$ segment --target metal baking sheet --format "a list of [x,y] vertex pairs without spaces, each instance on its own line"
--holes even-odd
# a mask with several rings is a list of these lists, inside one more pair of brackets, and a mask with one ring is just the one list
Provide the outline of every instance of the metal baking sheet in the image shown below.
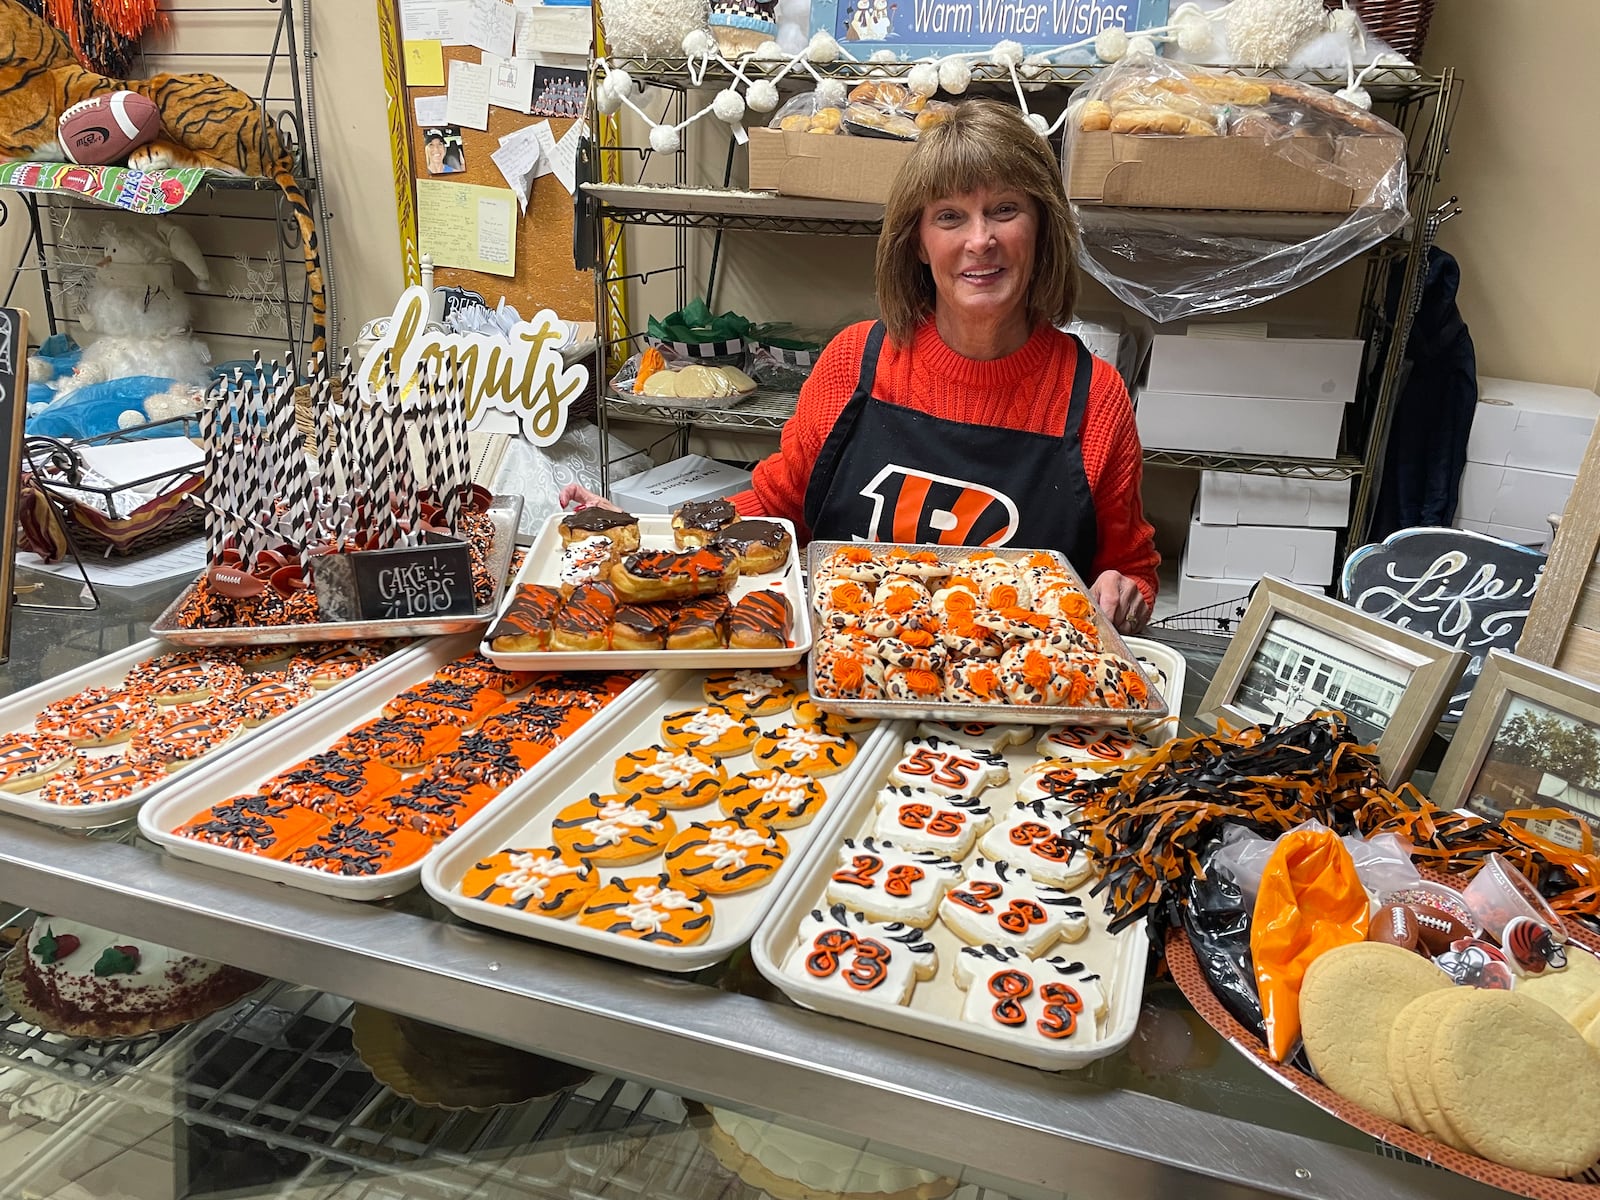
[[[1117,631],[1099,609],[1082,580],[1065,557],[1055,551],[1024,548],[991,548],[998,556],[1011,562],[1042,551],[1058,561],[1090,602],[1104,651],[1117,655],[1134,664],[1146,686],[1151,703],[1141,709],[1028,705],[990,705],[886,700],[845,700],[828,697],[817,691],[815,655],[808,662],[808,686],[819,707],[839,714],[887,719],[928,719],[957,722],[977,720],[999,723],[1038,724],[1072,723],[1096,726],[1138,726],[1169,716],[1168,702]],[[902,549],[915,552],[932,551],[945,561],[957,561],[977,548],[926,544],[870,543],[876,551]],[[814,541],[808,546],[807,578],[814,581],[819,565],[837,549],[858,543]],[[812,608],[808,591],[806,609]]]
[[[874,774],[887,748],[898,753],[899,743],[887,725],[855,735],[858,755],[843,772],[817,778],[829,796],[816,818],[807,825],[780,830],[790,852],[767,885],[741,892],[713,895],[713,927],[705,942],[682,947],[664,946],[581,926],[575,918],[555,919],[463,896],[459,884],[474,863],[506,847],[541,847],[551,845],[551,822],[563,806],[590,793],[616,791],[612,776],[617,757],[632,750],[661,743],[660,720],[669,713],[705,704],[702,672],[660,672],[654,674],[628,694],[639,693],[625,720],[613,721],[584,757],[568,759],[560,768],[535,780],[527,776],[503,793],[493,818],[474,826],[470,835],[452,841],[442,853],[429,856],[422,882],[430,895],[461,918],[479,924],[665,971],[689,972],[720,962],[748,942],[792,876],[806,870],[812,856],[824,847],[831,855],[852,783],[861,773]],[[659,875],[665,869],[660,853],[629,865],[596,864],[602,878]],[[725,819],[715,797],[707,805],[670,812],[679,830],[696,821]],[[758,765],[748,752],[721,759],[730,776]],[[792,711],[752,718],[764,732],[795,720]]]
[[[179,767],[165,778],[125,798],[97,804],[71,805],[51,804],[39,798],[39,791],[9,792],[0,789],[0,810],[57,827],[84,829],[109,827],[130,819],[149,800],[193,776],[198,765],[210,769],[261,734],[277,732],[288,717],[323,702],[333,702],[355,684],[395,668],[394,663],[409,651],[399,646],[390,655],[362,671],[319,691],[288,713],[241,732],[203,758]],[[0,734],[32,731],[34,719],[47,705],[92,687],[119,687],[129,671],[138,664],[181,648],[155,638],[151,638],[43,681],[0,702]],[[79,753],[91,758],[116,758],[127,751],[126,741],[98,747],[80,748]]]
[[[966,993],[955,980],[955,967],[965,943],[936,916],[926,932],[938,956],[933,976],[915,983],[907,1005],[878,1004],[858,993],[847,994],[783,972],[782,965],[798,943],[799,924],[813,909],[829,910],[825,892],[831,876],[839,867],[843,838],[861,839],[872,834],[878,793],[903,753],[903,742],[916,735],[916,723],[895,723],[886,753],[876,755],[870,769],[857,776],[845,803],[850,808],[829,848],[809,856],[807,868],[792,879],[752,942],[752,958],[763,977],[802,1006],[854,1021],[1046,1070],[1074,1070],[1120,1050],[1133,1037],[1141,1006],[1149,942],[1143,921],[1111,935],[1102,903],[1090,896],[1091,879],[1067,890],[1083,898],[1089,921],[1089,932],[1078,942],[1060,941],[1042,951],[1038,958],[1060,957],[1085,964],[1099,976],[1107,993],[1107,1013],[1091,1041],[1023,1042],[960,1019]],[[1010,780],[981,794],[998,825],[1011,809],[1022,771],[1041,760],[1031,740],[1003,751],[1011,771]],[[962,862],[964,871],[981,855],[976,844]]]
[[190,629],[178,625],[177,616],[196,586],[187,587],[151,625],[150,633],[183,646],[214,646],[292,644],[344,640],[432,636],[465,633],[481,628],[495,616],[504,594],[523,502],[521,495],[495,495],[488,513],[494,524],[494,535],[488,553],[488,567],[496,589],[490,601],[472,614],[417,620],[369,620],[274,626],[232,626]]
[[[728,597],[735,602],[750,592],[766,588],[783,591],[790,598],[794,612],[790,646],[777,649],[622,650],[505,652],[494,650],[486,636],[479,651],[506,670],[765,669],[792,665],[800,661],[812,645],[813,631],[810,606],[800,571],[797,549],[793,548],[782,569],[759,576],[740,576]],[[563,514],[553,514],[542,528],[503,603],[506,609],[514,602],[517,584],[534,583],[556,584],[563,550],[559,529]],[[642,549],[674,549],[670,515],[638,516]],[[794,538],[793,524],[782,519],[765,518],[785,527]]]

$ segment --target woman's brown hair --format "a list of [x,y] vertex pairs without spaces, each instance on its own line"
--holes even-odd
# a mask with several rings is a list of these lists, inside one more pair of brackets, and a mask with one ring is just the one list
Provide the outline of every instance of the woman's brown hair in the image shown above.
[[955,106],[953,113],[923,131],[914,150],[902,167],[891,190],[876,251],[876,288],[880,315],[891,339],[900,344],[909,342],[917,325],[934,311],[936,294],[930,271],[919,257],[921,217],[926,204],[987,188],[1009,187],[1033,198],[1039,212],[1039,229],[1033,274],[1028,287],[1028,315],[1031,327],[1045,321],[1058,326],[1071,320],[1077,292],[1076,256],[1078,233],[1063,186],[1060,169],[1050,145],[1028,123],[1018,108],[993,99],[970,99]]

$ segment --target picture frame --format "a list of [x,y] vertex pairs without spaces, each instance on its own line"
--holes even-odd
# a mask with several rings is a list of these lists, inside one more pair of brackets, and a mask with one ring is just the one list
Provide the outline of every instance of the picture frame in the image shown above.
[[[1591,827],[1600,827],[1600,687],[1567,673],[1497,649],[1487,656],[1480,678],[1437,776],[1429,798],[1442,809],[1463,809],[1493,819],[1512,811],[1534,809],[1565,809],[1586,820]],[[1554,818],[1527,822],[1527,829],[1559,845],[1581,850],[1582,836],[1574,823]]]
[[1451,690],[1467,665],[1467,653],[1362,612],[1340,601],[1269,576],[1262,578],[1197,712],[1200,719],[1252,724],[1277,719],[1298,720],[1322,708],[1344,711],[1357,739],[1375,741],[1385,784],[1392,787],[1407,779],[1450,699]]
[[[1167,24],[1172,0],[813,0],[810,10],[810,33],[827,32],[858,59],[866,60],[874,50],[889,49],[906,60],[990,49],[1002,40],[1017,40],[1027,52],[1041,51],[1089,39],[1108,28],[1122,28],[1130,33]],[[1092,47],[1084,47],[1075,61],[1094,62]]]

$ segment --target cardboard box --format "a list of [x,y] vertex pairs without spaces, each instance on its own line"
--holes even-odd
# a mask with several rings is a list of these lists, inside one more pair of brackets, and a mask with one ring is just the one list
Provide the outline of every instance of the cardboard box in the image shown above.
[[1600,396],[1589,390],[1486,377],[1478,379],[1479,397],[1467,450],[1468,461],[1542,471],[1576,475],[1596,420],[1600,417]]
[[749,486],[751,473],[698,455],[688,456],[616,482],[611,489],[611,499],[634,514],[666,514],[686,503],[730,495]]
[[1347,213],[1365,204],[1376,184],[1397,165],[1405,147],[1398,136],[1361,136],[1295,139],[1291,154],[1280,145],[1249,137],[1146,136],[1094,131],[1076,133],[1069,141],[1071,155],[1067,171],[1070,198],[1077,203],[1112,206],[1310,213]]
[[1575,480],[1574,475],[1527,470],[1468,461],[1462,473],[1456,519],[1528,530],[1548,529],[1548,516],[1563,513]]
[[1527,529],[1464,519],[1458,516],[1454,522],[1454,528],[1473,531],[1541,551],[1548,550],[1552,535],[1548,523],[1541,529]]
[[1242,601],[1260,580],[1256,579],[1235,579],[1194,577],[1185,572],[1179,575],[1177,599],[1177,610],[1180,614],[1235,600]]
[[1207,525],[1275,525],[1342,529],[1348,525],[1352,481],[1311,479],[1205,470],[1200,477],[1196,517]]
[[1353,401],[1360,374],[1365,344],[1356,339],[1309,337],[1243,337],[1209,336],[1196,332],[1156,334],[1152,346],[1147,386],[1162,391],[1284,399]]
[[1183,562],[1184,573],[1199,577],[1253,579],[1269,574],[1297,583],[1325,586],[1332,582],[1335,552],[1335,535],[1332,530],[1282,526],[1210,525],[1197,520],[1191,522]]
[[868,202],[885,203],[897,172],[915,145],[909,141],[861,136],[790,133],[764,128],[749,129],[749,188],[756,191],[774,191],[785,195]]
[[1346,405],[1340,401],[1292,400],[1188,394],[1144,388],[1136,401],[1136,422],[1144,448],[1316,458],[1330,458],[1336,454]]

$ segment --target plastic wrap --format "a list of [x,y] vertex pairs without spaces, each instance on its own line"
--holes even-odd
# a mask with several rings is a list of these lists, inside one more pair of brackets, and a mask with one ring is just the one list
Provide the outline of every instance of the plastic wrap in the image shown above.
[[1402,229],[1408,217],[1405,139],[1393,126],[1322,89],[1291,81],[1227,76],[1160,59],[1140,57],[1120,62],[1074,96],[1067,120],[1063,167],[1083,233],[1082,266],[1123,301],[1160,323],[1249,307],[1298,288]]
[[842,133],[843,110],[836,106],[822,104],[815,91],[800,94],[790,99],[774,112],[768,122],[768,127],[785,132],[811,133],[828,135]]
[[[1347,834],[1341,839],[1354,864],[1362,886],[1371,897],[1381,897],[1397,890],[1415,885],[1422,878],[1410,859],[1411,845],[1395,834],[1378,834],[1367,840],[1356,834]],[[1233,880],[1247,904],[1254,905],[1263,870],[1277,843],[1255,833],[1241,825],[1230,825],[1211,860]],[[1319,822],[1309,821],[1296,829],[1327,829]]]
[[1226,868],[1218,862],[1219,841],[1201,853],[1202,871],[1191,875],[1188,882],[1188,904],[1181,908],[1184,927],[1196,957],[1214,993],[1231,1015],[1265,1043],[1265,1031],[1250,950],[1250,923],[1254,905],[1253,894],[1248,900]]

